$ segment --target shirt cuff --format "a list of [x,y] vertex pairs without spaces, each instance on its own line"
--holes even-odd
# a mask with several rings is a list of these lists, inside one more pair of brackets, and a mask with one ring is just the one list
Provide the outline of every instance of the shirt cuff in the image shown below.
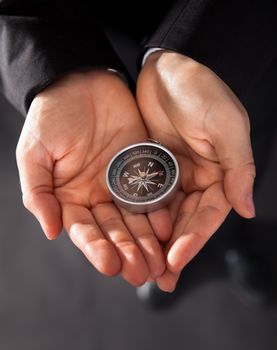
[[141,66],[143,67],[146,62],[146,61],[150,55],[158,51],[165,50],[162,48],[155,47],[157,48],[151,48],[147,50],[143,57]]

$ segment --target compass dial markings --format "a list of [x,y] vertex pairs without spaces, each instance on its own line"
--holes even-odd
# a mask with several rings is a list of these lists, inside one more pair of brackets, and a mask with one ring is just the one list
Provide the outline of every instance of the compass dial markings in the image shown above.
[[[154,172],[149,174],[150,168],[148,168],[146,172],[144,167],[142,172],[138,167],[135,171],[136,172],[137,171],[139,175],[140,176],[132,175],[128,178],[128,183],[132,185],[131,187],[133,188],[137,186],[137,190],[135,191],[139,192],[140,189],[144,187],[148,193],[149,192],[148,185],[151,190],[153,190],[153,188],[149,185],[155,185],[155,186],[159,185],[153,181],[159,181],[156,179],[157,180],[153,179],[151,182],[151,179],[155,177],[161,173],[162,172],[156,171]],[[148,165],[150,164],[151,168],[154,164],[154,162],[149,162]],[[125,170],[124,174],[128,173]],[[160,185],[161,183],[158,184]]]
[[118,196],[128,201],[139,202],[148,202],[156,199],[162,196],[170,189],[176,178],[176,167],[172,158],[166,151],[159,151],[152,145],[141,146],[137,146],[122,153],[119,157],[115,159],[114,166],[110,172],[110,182],[114,191],[116,192]]

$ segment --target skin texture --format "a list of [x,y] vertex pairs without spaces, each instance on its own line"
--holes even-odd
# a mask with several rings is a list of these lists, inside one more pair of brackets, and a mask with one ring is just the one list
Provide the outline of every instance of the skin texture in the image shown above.
[[[246,111],[230,89],[209,69],[185,56],[170,52],[157,52],[149,57],[140,74],[137,84],[137,102],[125,84],[115,73],[100,70],[71,74],[59,80],[34,98],[28,113],[17,147],[17,159],[24,204],[37,218],[48,239],[55,239],[64,227],[73,243],[78,247],[97,270],[103,274],[113,276],[120,273],[127,282],[137,287],[147,280],[155,280],[163,291],[173,291],[183,268],[198,252],[223,222],[232,207],[243,217],[250,218],[256,215],[252,198],[255,169],[251,147],[249,121]],[[132,214],[116,206],[113,202],[105,183],[105,172],[110,159],[120,150],[130,144],[146,140],[148,136],[159,140],[175,154],[179,162],[181,175],[181,188],[168,208],[147,214]]]
[[180,165],[181,180],[182,184],[178,198],[179,204],[169,209],[174,224],[174,228],[172,236],[164,247],[167,268],[163,275],[155,280],[163,291],[173,291],[175,287],[181,271],[205,244],[223,222],[232,207],[242,216],[249,219],[256,215],[252,197],[255,169],[250,140],[250,129],[248,115],[240,102],[228,87],[208,68],[185,56],[172,52],[161,51],[150,55],[140,74],[137,85],[137,101],[144,119],[150,137],[159,140],[175,154]]
[[83,253],[99,272],[109,276],[120,274],[126,281],[135,286],[142,285],[150,276],[157,277],[165,271],[165,259],[158,239],[164,240],[169,238],[172,232],[171,219],[167,210],[161,210],[151,215],[131,214],[114,206],[105,182],[105,172],[111,157],[126,145],[145,140],[147,136],[146,130],[134,98],[125,84],[116,74],[105,71],[91,71],[69,75],[47,88],[34,99],[27,116],[17,147],[17,159],[24,204],[38,219],[48,239],[55,239],[64,226],[72,241]]

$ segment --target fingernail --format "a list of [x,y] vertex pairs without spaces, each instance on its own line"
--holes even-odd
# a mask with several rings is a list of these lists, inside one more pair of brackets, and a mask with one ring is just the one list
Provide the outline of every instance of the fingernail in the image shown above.
[[246,205],[249,212],[253,218],[256,216],[255,205],[253,199],[253,193],[252,193],[248,194],[248,195],[246,199]]

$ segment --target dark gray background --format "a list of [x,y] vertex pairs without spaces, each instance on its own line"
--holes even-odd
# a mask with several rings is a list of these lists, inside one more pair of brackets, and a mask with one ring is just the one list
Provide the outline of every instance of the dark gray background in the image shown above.
[[[73,245],[64,232],[56,241],[49,242],[44,236],[36,220],[23,208],[14,153],[23,119],[0,97],[0,156],[1,162],[0,181],[1,185],[0,200],[0,350],[85,350],[92,349],[98,350],[179,349],[212,350],[216,349],[233,350],[277,350],[277,306],[273,304],[266,307],[244,304],[238,297],[231,283],[225,279],[211,280],[193,289],[175,306],[163,312],[148,310],[137,301],[135,290],[119,278],[108,279],[99,275]],[[277,192],[276,176],[277,172],[277,146],[271,160],[271,164],[256,196],[258,220],[276,222],[276,205],[275,200]],[[265,247],[270,246],[275,250],[274,242],[264,229],[260,233],[263,239]]]

